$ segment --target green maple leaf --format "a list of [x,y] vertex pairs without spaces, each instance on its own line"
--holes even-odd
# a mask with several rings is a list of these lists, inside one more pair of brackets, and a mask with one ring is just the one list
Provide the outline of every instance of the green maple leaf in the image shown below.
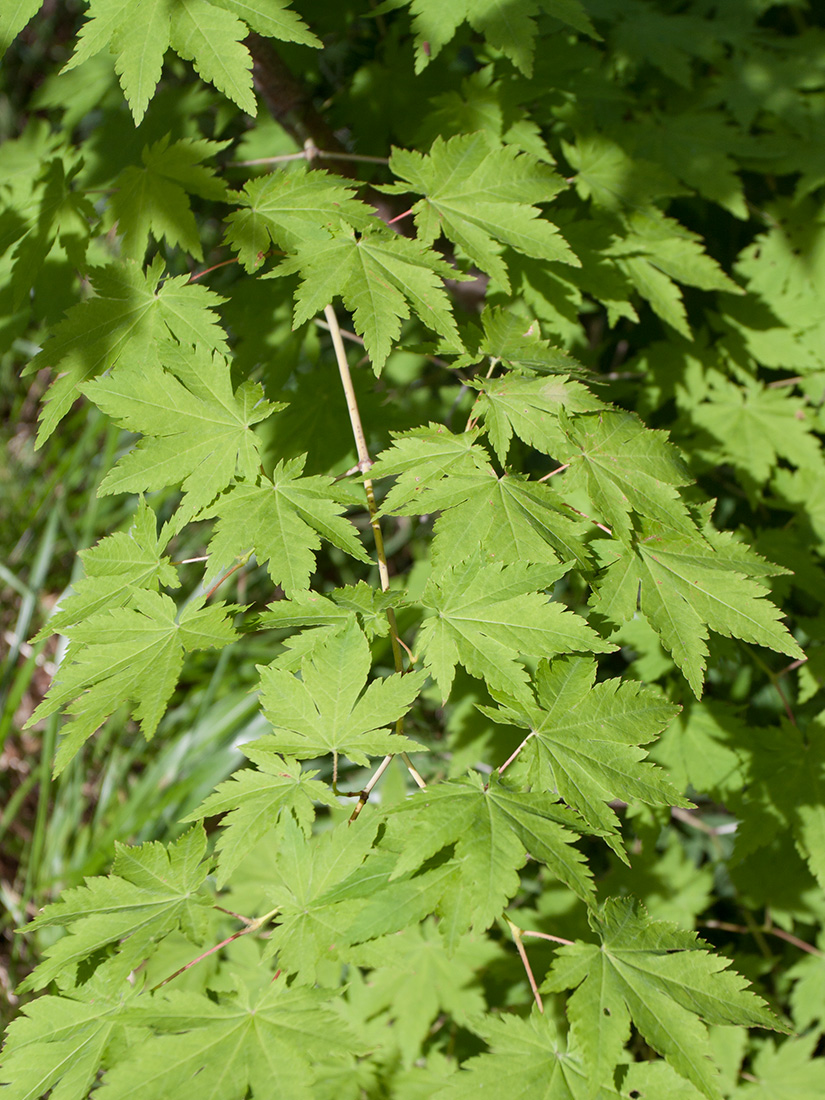
[[82,269],[86,267],[86,253],[90,235],[90,225],[97,220],[94,208],[85,195],[74,189],[73,181],[81,166],[71,154],[49,157],[45,164],[35,169],[25,194],[16,194],[15,186],[5,188],[5,209],[0,220],[0,254],[13,247],[11,280],[13,308],[19,309],[28,298],[47,258],[53,254],[57,242],[61,245],[71,263]]
[[564,1042],[551,1015],[542,1015],[535,1008],[529,1018],[524,1020],[511,1014],[485,1020],[480,1029],[490,1047],[490,1052],[469,1059],[463,1063],[460,1071],[448,1079],[444,1087],[435,1094],[438,1100],[467,1100],[483,1095],[495,1096],[506,1081],[507,1095],[515,1100],[619,1100],[619,1094],[610,1086],[592,1080],[573,1031]]
[[642,762],[645,754],[639,746],[654,739],[676,716],[679,710],[652,691],[634,682],[612,679],[595,684],[596,662],[584,657],[560,657],[551,663],[541,661],[534,679],[538,704],[511,701],[493,691],[502,706],[497,710],[481,708],[492,719],[531,730],[520,756],[527,767],[531,789],[555,791],[596,831],[616,835],[608,840],[623,860],[627,860],[618,832],[618,820],[607,804],[617,798],[629,802],[637,800],[650,805],[691,806],[654,765]]
[[767,481],[780,458],[788,459],[795,466],[816,472],[817,479],[824,474],[819,438],[814,434],[815,422],[800,399],[785,391],[771,388],[749,379],[733,381],[717,376],[711,378],[707,399],[692,410],[691,415],[693,422],[710,432],[718,441],[717,452],[720,460],[735,465],[741,476],[760,486]]
[[735,1094],[737,1100],[782,1100],[786,1097],[795,1100],[819,1100],[825,1090],[825,1065],[815,1052],[818,1037],[813,1033],[805,1036],[788,1038],[779,1046],[768,1040],[760,1046],[752,1061],[748,1081],[739,1086]]
[[246,182],[242,192],[233,197],[243,208],[227,217],[225,242],[239,253],[239,261],[249,272],[259,268],[271,247],[291,251],[302,245],[312,247],[329,241],[331,232],[351,225],[362,231],[375,225],[375,210],[354,197],[355,184],[321,169],[310,170],[304,164]]
[[766,590],[748,575],[763,575],[764,569],[752,567],[744,557],[729,558],[697,535],[691,538],[652,521],[642,522],[639,536],[629,546],[610,541],[599,549],[608,568],[598,583],[590,604],[617,625],[630,620],[641,610],[682,672],[697,697],[701,695],[707,652],[708,628],[726,637],[735,637],[796,658],[805,656],[781,621],[782,613],[766,598]]
[[58,376],[49,389],[36,444],[41,446],[78,398],[81,384],[117,364],[143,368],[158,361],[158,345],[167,343],[170,335],[183,345],[201,345],[224,353],[228,351],[225,334],[220,327],[214,309],[224,300],[203,286],[188,283],[188,276],[169,278],[159,285],[165,267],[158,257],[144,275],[138,264],[130,261],[93,270],[89,277],[97,295],[72,307],[39,354],[27,365],[26,374],[49,366]]
[[352,524],[341,515],[346,508],[331,493],[333,478],[319,475],[301,476],[306,458],[306,454],[300,458],[278,461],[271,479],[260,476],[257,484],[243,482],[231,488],[201,514],[200,518],[219,518],[208,548],[210,558],[207,573],[207,581],[216,577],[225,569],[250,553],[255,553],[259,563],[267,562],[269,573],[274,583],[282,585],[287,595],[306,590],[315,567],[315,553],[321,546],[321,536],[359,561],[371,562],[359,540]]
[[435,568],[441,570],[457,559],[469,558],[480,544],[492,560],[506,563],[527,562],[541,563],[574,562],[578,568],[590,573],[592,564],[589,552],[580,537],[584,529],[582,522],[575,520],[563,508],[563,502],[553,490],[546,486],[511,473],[499,476],[490,475],[451,481],[422,498],[427,510],[445,509],[434,526],[432,557]]
[[458,272],[420,241],[402,237],[389,230],[376,230],[357,239],[353,231],[345,228],[331,234],[327,241],[314,241],[297,244],[294,257],[283,262],[265,277],[274,277],[299,272],[302,280],[295,298],[294,326],[302,324],[324,309],[335,297],[340,296],[346,308],[352,312],[355,329],[363,338],[374,369],[379,374],[412,309],[426,326],[443,336],[454,349],[462,346],[442,279],[460,277]]
[[134,588],[156,590],[159,585],[176,588],[180,583],[176,569],[171,564],[168,557],[161,552],[166,541],[163,533],[158,537],[155,514],[145,501],[141,500],[129,533],[119,532],[102,539],[96,546],[78,553],[84,564],[86,576],[73,585],[74,593],[62,602],[59,610],[46,623],[33,640],[35,642],[83,621],[102,610],[121,606],[128,602]]
[[259,628],[290,628],[308,626],[329,626],[340,629],[347,625],[356,614],[367,637],[386,636],[390,630],[386,611],[397,602],[398,594],[380,591],[361,580],[357,584],[334,589],[325,596],[311,591],[295,593],[291,599],[273,601],[269,610],[258,617]]
[[[443,511],[436,523],[432,554],[436,570],[447,568],[453,561],[470,558],[481,545],[492,560],[507,563],[522,561],[541,563],[574,561],[585,570],[590,570],[590,555],[579,536],[584,528],[563,507],[563,501],[547,486],[511,473],[498,477],[490,465],[473,469],[464,463],[466,474],[451,474],[448,466],[426,473],[414,462],[405,470],[394,449],[404,452],[410,435],[405,435],[399,448],[397,440],[392,451],[383,451],[377,463],[379,477],[394,472],[401,472],[397,485],[389,491],[380,514],[401,515],[420,515]],[[488,457],[481,447],[473,447],[471,452],[457,452],[456,466],[461,467],[460,457],[467,457],[479,464]]]
[[421,1047],[433,1022],[440,1012],[448,1013],[457,1025],[473,1028],[486,1006],[477,975],[500,952],[494,944],[465,937],[453,954],[448,953],[434,920],[430,919],[418,926],[408,927],[392,936],[382,937],[354,948],[348,954],[354,964],[371,971],[368,977],[368,1008],[370,1015],[387,1012],[405,1065],[410,1066],[421,1053]]
[[23,1006],[21,1015],[9,1025],[3,1050],[0,1078],[5,1085],[3,1089],[4,1100],[38,1100],[48,1093],[57,1100],[84,1100],[88,1095],[108,1048],[123,1036],[123,1014],[134,995],[126,986],[116,993],[98,988],[94,978],[87,985],[68,996],[43,996]]
[[234,995],[213,997],[204,994],[173,992],[154,998],[147,1006],[130,1010],[131,1019],[160,1033],[139,1043],[107,1073],[100,1097],[106,1100],[150,1100],[160,1093],[168,1100],[191,1100],[193,1085],[203,1100],[241,1100],[250,1094],[263,1097],[272,1094],[273,1085],[280,1095],[296,1100],[313,1100],[316,1071],[326,1062],[345,1061],[359,1051],[358,1043],[343,1020],[325,1006],[329,996],[321,991],[288,987],[283,979],[271,980],[268,976],[250,987],[242,984]]
[[[761,734],[748,768],[746,790],[731,799],[732,808],[743,817],[737,849],[743,853],[773,841],[778,826],[792,832],[796,847],[820,885],[825,884],[825,718],[821,715],[806,725],[804,732],[786,722],[778,729],[770,729]],[[755,806],[763,812],[754,813]]]
[[326,784],[314,779],[317,771],[302,771],[300,765],[263,748],[260,742],[242,746],[242,751],[257,767],[236,771],[232,778],[220,784],[198,809],[183,820],[194,821],[224,813],[216,848],[219,854],[217,882],[219,888],[224,886],[236,867],[254,846],[276,825],[284,812],[290,811],[308,835],[315,816],[314,803],[318,802],[337,807],[337,802]]
[[746,981],[734,972],[725,972],[730,960],[710,953],[694,933],[684,931],[667,922],[650,920],[635,899],[608,899],[599,913],[589,913],[590,924],[601,940],[601,945],[579,943],[560,948],[541,990],[553,992],[575,989],[568,1001],[568,1016],[581,1041],[585,1063],[596,1081],[608,1079],[629,1036],[631,1020],[647,1043],[709,1098],[722,1100],[705,1024],[756,1026],[776,1029],[780,1024],[758,997],[745,990]]
[[[488,358],[492,366],[500,362],[519,371],[570,376],[592,377],[590,373],[571,355],[562,349],[553,346],[541,338],[537,321],[526,321],[523,317],[497,306],[486,306],[481,316],[481,333],[476,329],[475,350],[459,357],[453,366],[464,368],[474,365],[484,358]],[[473,344],[469,332],[464,335],[468,347]]]
[[250,115],[257,112],[252,88],[251,57],[242,42],[250,27],[263,34],[316,46],[319,42],[295,14],[288,10],[286,0],[218,0],[214,3],[203,0],[91,0],[87,20],[81,28],[76,49],[67,66],[70,70],[106,49],[113,53],[120,82],[136,124],[140,123],[160,78],[164,55],[170,46],[183,58],[192,61],[197,72]]
[[334,753],[345,755],[357,764],[367,765],[369,756],[423,750],[419,743],[384,729],[407,712],[421,689],[424,672],[397,673],[384,680],[375,680],[364,691],[371,663],[369,646],[363,633],[353,620],[341,630],[329,633],[302,663],[300,680],[276,664],[261,669],[263,711],[276,731],[258,742],[260,746],[303,759]]
[[[682,196],[691,193],[659,165],[638,157],[630,157],[622,147],[601,133],[578,134],[574,144],[561,142],[565,157],[576,172],[575,181],[576,190],[582,199],[591,199],[597,205],[612,211],[619,211],[629,208],[639,210],[648,208],[658,199]],[[656,217],[659,211],[651,210],[651,216]]]
[[630,128],[628,135],[633,144],[633,153],[656,163],[704,197],[720,205],[738,218],[747,219],[748,209],[738,164],[734,158],[733,149],[742,148],[748,137],[737,127],[725,112],[699,107],[682,113],[672,110],[655,115],[651,113]]
[[649,517],[689,538],[696,535],[696,527],[678,493],[678,487],[693,483],[679,450],[668,441],[666,432],[649,429],[633,414],[617,410],[570,418],[562,414],[562,420],[569,442],[568,446],[558,452],[558,457],[570,464],[564,478],[572,491],[581,487],[588,495],[598,516],[621,538],[631,537],[633,514]]
[[677,282],[707,290],[719,290],[737,294],[742,293],[741,288],[728,277],[714,260],[704,251],[702,239],[674,220],[666,217],[653,207],[641,212],[634,212],[624,218],[624,234],[616,238],[605,253],[627,277],[658,315],[687,339],[692,339],[681,294]]
[[229,361],[203,348],[179,348],[168,344],[159,350],[164,367],[156,363],[119,365],[110,376],[84,385],[81,391],[122,427],[145,437],[107,473],[98,490],[100,494],[153,491],[171,485],[181,485],[184,495],[173,522],[176,531],[203,509],[237,476],[255,480],[260,470],[260,441],[251,427],[286,406],[265,400],[260,384],[245,382],[233,392]]
[[0,13],[0,58],[2,58],[14,39],[39,10],[44,0],[12,0],[5,5]]
[[[807,953],[788,971],[788,977],[794,981],[790,997],[793,1020],[799,1032],[807,1031],[810,1035],[821,1033],[821,1024],[825,1014],[825,952],[814,955]],[[821,933],[817,940],[821,950],[822,940]],[[819,1025],[816,1029],[810,1025]]]
[[128,166],[114,180],[115,189],[107,211],[109,225],[116,224],[124,256],[142,261],[151,235],[157,242],[165,239],[170,246],[178,245],[198,259],[203,260],[199,229],[192,212],[188,196],[193,194],[212,201],[226,201],[229,193],[226,184],[203,161],[214,156],[229,143],[199,139],[185,139],[170,143],[169,135],[142,150],[143,167]]
[[539,589],[547,587],[567,571],[567,564],[554,567],[546,565],[483,563],[479,555],[450,567],[429,580],[419,602],[432,614],[424,621],[415,643],[426,667],[436,681],[444,699],[448,698],[458,663],[462,664],[471,675],[485,679],[490,686],[518,698],[530,698],[523,658],[571,651],[608,652],[613,648],[601,640],[583,619],[540,594]]
[[505,463],[514,434],[536,450],[556,457],[570,447],[560,420],[563,411],[574,415],[605,409],[606,405],[593,395],[587,387],[564,376],[548,378],[527,374],[509,373],[499,378],[474,382],[474,387],[480,391],[473,413],[484,420],[492,445],[500,461]]
[[534,17],[541,8],[560,21],[586,34],[598,37],[582,4],[576,0],[526,0],[517,6],[497,0],[452,0],[448,5],[434,0],[384,0],[376,12],[383,12],[409,5],[412,13],[416,42],[415,72],[419,73],[453,38],[459,26],[466,21],[478,32],[484,35],[490,45],[499,50],[526,76],[532,75],[534,44],[537,29]]
[[[572,845],[578,835],[565,825],[579,830],[581,820],[559,802],[555,794],[515,792],[493,773],[487,788],[475,772],[466,778],[432,785],[411,796],[388,812],[386,819],[386,844],[400,851],[393,878],[418,867],[446,847],[454,846],[455,859],[459,864],[461,903],[464,926],[485,929],[497,918],[520,887],[518,871],[529,855],[547,864],[552,873],[579,897],[589,901],[594,889],[585,859]],[[441,905],[448,913],[454,902],[448,893]]]
[[[332,960],[337,971],[340,965],[334,952],[352,942],[351,930],[355,919],[368,905],[362,890],[348,891],[345,887],[361,877],[365,859],[372,850],[379,820],[362,816],[350,827],[345,821],[325,833],[308,838],[292,817],[284,817],[279,828],[278,859],[267,893],[279,908],[278,921],[267,942],[265,958],[277,953],[279,966],[296,975],[299,982],[310,985],[323,979],[323,968],[327,960]],[[337,972],[332,984],[339,984]],[[375,883],[368,879],[368,888]]]
[[545,163],[513,146],[501,146],[485,132],[444,139],[437,137],[429,153],[394,149],[389,163],[394,174],[405,181],[383,189],[396,193],[415,192],[425,196],[412,207],[420,241],[429,245],[443,233],[463,250],[469,259],[509,292],[510,286],[506,266],[500,256],[502,244],[537,259],[580,264],[555,225],[541,218],[539,209],[533,203],[550,201],[564,185],[563,180]]
[[64,728],[55,763],[55,775],[62,771],[86,740],[118,707],[128,703],[147,740],[153,736],[177,683],[186,651],[210,647],[223,648],[238,636],[226,616],[238,608],[220,604],[202,608],[203,598],[190,602],[176,619],[176,604],[166,595],[133,587],[129,606],[98,611],[82,622],[64,628],[71,642],[55,682],[28,722],[32,724],[64,708],[71,719]]
[[445,478],[464,475],[471,476],[476,472],[489,469],[489,455],[484,448],[476,445],[480,433],[476,428],[456,435],[443,425],[432,422],[402,433],[393,433],[393,444],[378,455],[371,468],[370,477],[375,480],[390,476],[398,478],[397,483],[387,494],[381,512],[391,512],[398,506],[406,505],[424,492],[425,486],[433,487]]
[[155,944],[174,931],[180,930],[194,943],[201,942],[212,901],[202,890],[209,868],[205,862],[206,836],[202,828],[194,827],[167,847],[155,841],[132,848],[115,843],[116,853],[111,875],[88,878],[85,885],[63,891],[59,901],[46,907],[27,927],[32,930],[68,926],[69,932],[45,951],[43,960],[26,978],[20,989],[40,990],[60,974],[71,973],[80,964],[92,961],[110,945],[118,944],[117,971],[123,978],[153,952]]

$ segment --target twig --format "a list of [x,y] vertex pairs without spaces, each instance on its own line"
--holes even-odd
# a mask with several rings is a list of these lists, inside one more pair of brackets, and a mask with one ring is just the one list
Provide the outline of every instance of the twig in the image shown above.
[[672,817],[694,828],[714,837],[721,835],[725,835],[736,831],[737,825],[735,822],[725,824],[717,826],[708,825],[702,818],[695,816],[686,809],[679,807],[671,807],[671,814]]
[[802,376],[794,376],[788,378],[776,380],[767,384],[767,388],[778,388],[787,386],[795,385],[804,380]]
[[242,167],[291,162],[299,160],[328,159],[359,163],[371,163],[385,165],[389,164],[389,158],[383,157],[317,149],[312,145],[307,144],[304,149],[299,152],[245,160],[228,162],[226,167]]
[[792,662],[776,674],[777,679],[800,667],[808,661],[808,657],[805,656]]
[[[358,344],[363,347],[365,343],[364,339],[360,336],[348,330],[339,327],[339,331],[342,337]],[[319,318],[315,318],[315,324],[326,331],[332,333],[331,325]]]
[[[204,959],[215,953],[232,942],[243,936],[257,931],[269,920],[279,912],[280,905],[266,914],[247,923],[246,927],[233,934],[199,955],[151,988],[151,993],[156,991]],[[239,916],[240,921],[247,919]]]
[[507,760],[499,767],[498,772],[499,776],[503,774],[507,767],[514,761],[531,738],[535,735],[532,730],[523,740]]
[[[456,371],[454,367],[443,359],[437,356],[426,354],[422,357],[435,365],[451,371]],[[340,330],[342,337],[363,347],[365,342],[362,337],[345,329],[341,328]],[[327,332],[331,331],[330,326],[319,318],[315,318],[315,324]],[[368,357],[365,357],[365,361],[368,361]]]
[[524,947],[521,938],[522,932],[509,919],[505,917],[510,929],[516,947],[522,960],[535,1001],[541,1013],[544,1014],[544,1006]]
[[568,468],[570,464],[566,463],[561,465],[549,473],[538,479],[539,482],[544,482],[562,472]]
[[[809,944],[795,936],[773,926],[767,927],[760,927],[758,932],[770,934],[787,942],[801,950],[812,955],[825,958],[825,952]],[[754,930],[742,925],[722,921],[708,920],[698,926],[745,934],[753,934]]]
[[610,536],[612,537],[612,531],[610,528],[595,520],[591,517],[575,508],[571,505],[564,501],[562,503],[573,512],[592,523],[598,528],[602,530]]
[[247,564],[251,556],[251,552],[235,565],[209,589],[204,598],[206,600],[210,599],[216,590],[232,575]]
[[192,283],[206,275],[218,269],[238,262],[238,257],[234,257],[234,258],[221,262],[201,271],[191,275],[187,283]]
[[535,930],[521,930],[521,936],[532,936],[548,940],[566,946],[575,946],[575,941],[574,941]]
[[780,699],[789,721],[796,728],[797,722],[790,704],[779,681],[779,676],[752,650],[750,650],[750,656],[762,669],[766,674]]
[[[342,336],[333,305],[327,305],[324,311],[334,347],[356,447],[356,451],[362,473],[369,513],[375,544],[382,592],[390,591],[388,566],[380,523],[378,519],[373,484],[368,475],[372,463],[367,446]],[[403,661],[395,612],[391,606],[386,611],[390,629],[390,637],[396,672],[403,672]],[[400,754],[417,785],[422,788],[427,785],[405,753]],[[362,793],[349,821],[357,819],[367,799],[373,784],[367,786]],[[396,733],[401,734],[403,730],[403,717],[396,721]],[[385,770],[392,757],[390,753],[380,768],[380,775]]]

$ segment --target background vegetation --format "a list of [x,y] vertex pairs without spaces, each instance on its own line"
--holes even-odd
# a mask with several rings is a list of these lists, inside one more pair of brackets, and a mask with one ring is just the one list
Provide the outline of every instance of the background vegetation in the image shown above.
[[[9,4],[0,16],[3,69],[0,102],[0,369],[6,461],[0,477],[3,664],[0,668],[2,981],[9,1009],[5,1097],[188,1096],[198,1071],[221,1098],[272,1095],[272,1068],[245,1032],[240,1071],[213,1034],[213,1064],[195,1049],[202,1003],[229,1017],[276,974],[307,1032],[287,1043],[272,1005],[279,1095],[459,1098],[509,1082],[525,1097],[822,1097],[821,1049],[825,996],[825,763],[823,619],[825,322],[825,17],[817,5],[746,0],[420,0],[138,4]],[[302,659],[357,680],[355,650],[367,638],[375,682],[397,669],[332,332],[341,322],[378,495],[399,636],[416,660],[398,690],[417,692],[403,729],[433,801],[426,814],[398,755],[354,826],[345,824],[390,737],[359,728],[338,754],[279,732],[279,713]],[[134,454],[138,435],[162,448],[175,431],[139,414],[112,380],[157,368],[159,378],[206,377],[209,358],[184,362],[194,345],[230,355],[224,378],[286,407],[255,426],[257,457],[212,483],[218,461],[207,448],[188,482],[173,442],[160,475]],[[149,679],[118,686],[69,753],[58,710],[91,689],[78,671],[85,649],[105,682],[102,614],[132,614],[153,585],[193,611],[226,605],[146,718]],[[485,607],[505,590],[500,564],[523,572],[523,630],[546,630],[544,593],[588,621],[554,648],[486,633],[479,652],[460,650],[455,680],[432,639],[443,593],[477,584]],[[622,749],[600,740],[589,765],[518,748],[552,709],[553,691],[518,705],[519,683],[540,684],[553,673],[597,660],[603,712]],[[205,884],[144,939],[100,916],[128,881],[123,848],[108,879],[116,847],[167,844],[173,873],[197,863]],[[489,841],[490,887],[467,900],[480,863],[454,830],[468,769],[487,793],[500,781],[547,817],[534,842]],[[223,509],[232,494],[306,453],[304,476],[326,478],[313,534],[293,523],[282,540],[250,534],[249,504]],[[594,1019],[583,979],[592,942],[622,960],[621,922],[657,961],[639,996],[615,991]],[[307,787],[306,801],[250,801],[265,758],[240,748],[265,735]],[[105,587],[112,534],[138,543],[150,512],[156,569],[145,583],[122,569],[126,596]],[[409,266],[344,282],[344,249],[356,240],[387,249]],[[485,476],[500,486],[530,484],[535,507],[484,526]],[[583,864],[564,878],[553,822],[573,829]],[[339,906],[320,934],[283,915],[292,906]],[[342,872],[331,895],[295,883],[327,858]],[[179,293],[162,322],[131,325],[129,309]],[[747,979],[775,1017],[714,968],[722,958]],[[59,668],[74,668],[74,692],[43,698]],[[338,594],[319,620],[302,600],[310,576],[314,596]],[[689,1038],[675,1046],[645,1016],[644,1005]],[[205,30],[197,49],[181,30],[184,11]],[[192,819],[206,819],[207,854],[199,861]],[[598,435],[597,423],[621,424],[621,447]],[[165,985],[163,980],[224,940],[227,944]],[[214,518],[241,534],[214,542]],[[649,541],[673,556],[661,575]],[[374,902],[357,890],[375,867]],[[604,701],[612,689],[628,711],[624,719]],[[290,188],[306,185],[307,202],[291,207]],[[696,930],[714,954],[695,952]]]

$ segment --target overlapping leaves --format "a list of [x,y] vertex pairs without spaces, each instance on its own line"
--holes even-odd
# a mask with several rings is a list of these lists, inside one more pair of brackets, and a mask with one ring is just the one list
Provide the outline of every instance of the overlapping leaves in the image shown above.
[[568,1002],[568,1016],[578,1033],[594,1084],[609,1080],[633,1022],[645,1040],[711,1100],[721,1098],[705,1024],[736,1024],[774,1028],[779,1023],[757,996],[745,990],[745,981],[735,972],[727,971],[728,959],[709,953],[693,933],[685,932],[668,923],[650,921],[643,909],[631,899],[608,899],[598,914],[591,915],[591,924],[602,945],[580,943],[560,949],[543,987],[549,991],[575,989]]
[[68,716],[54,767],[61,772],[83,744],[115,710],[127,703],[147,739],[153,737],[179,679],[185,652],[211,647],[222,648],[238,637],[228,617],[237,608],[220,604],[204,607],[202,598],[190,602],[178,616],[174,602],[164,594],[134,587],[129,594],[129,606],[101,609],[82,621],[63,628],[72,641],[55,682],[30,719],[30,724],[63,708]]

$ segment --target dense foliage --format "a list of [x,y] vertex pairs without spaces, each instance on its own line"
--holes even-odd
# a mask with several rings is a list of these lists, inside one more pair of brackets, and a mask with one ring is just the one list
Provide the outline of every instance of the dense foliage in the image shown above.
[[[17,437],[13,461],[46,486],[1,577],[23,600],[1,684],[41,738],[44,764],[18,919],[19,1013],[7,1029],[3,1100],[330,1098],[496,1097],[799,1100],[825,1095],[819,1045],[825,1026],[825,616],[825,466],[821,446],[825,389],[825,16],[792,0],[102,0],[62,5],[16,0],[0,11],[0,49],[5,49],[0,234],[3,372],[23,372],[9,407],[24,423],[42,394],[37,437]],[[36,601],[59,530],[72,532],[83,561],[51,614]],[[43,653],[57,666],[45,695],[33,674]],[[69,795],[84,804],[71,835],[60,827]],[[67,520],[60,493],[74,500],[82,519]]]

